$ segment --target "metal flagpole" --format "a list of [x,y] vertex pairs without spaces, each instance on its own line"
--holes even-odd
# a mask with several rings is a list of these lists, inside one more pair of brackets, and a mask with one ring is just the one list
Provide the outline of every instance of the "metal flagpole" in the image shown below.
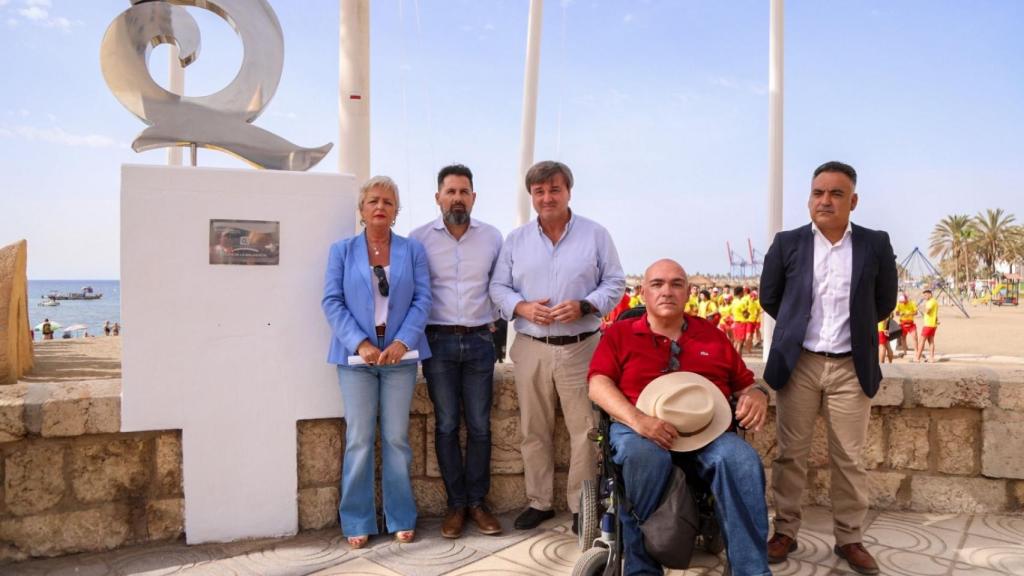
[[[784,21],[784,0],[770,0],[769,45],[769,174],[768,245],[772,242],[776,233],[782,230],[783,198],[783,102],[784,43],[783,39]],[[765,315],[762,322],[763,338],[763,359],[767,362],[775,321],[770,316]]]
[[[179,52],[177,46],[171,43],[169,53],[169,90],[174,93],[184,96],[184,69],[181,65],[179,59]],[[183,151],[181,146],[172,146],[168,148],[168,165],[173,166],[181,166],[183,162]]]

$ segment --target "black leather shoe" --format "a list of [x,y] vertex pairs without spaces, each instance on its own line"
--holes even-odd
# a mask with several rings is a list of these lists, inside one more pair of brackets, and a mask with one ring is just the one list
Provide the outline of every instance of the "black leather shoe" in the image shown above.
[[517,517],[514,523],[515,528],[521,530],[526,530],[535,528],[544,521],[553,518],[556,513],[552,510],[542,511],[529,507]]
[[573,517],[572,525],[571,529],[573,534],[578,535],[579,533],[579,514],[574,512]]

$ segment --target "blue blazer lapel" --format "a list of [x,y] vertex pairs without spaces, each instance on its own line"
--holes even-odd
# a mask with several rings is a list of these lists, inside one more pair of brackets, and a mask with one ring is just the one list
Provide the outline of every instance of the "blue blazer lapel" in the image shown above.
[[396,235],[392,234],[391,238],[390,261],[390,281],[392,285],[400,285],[401,280],[406,267],[406,263],[409,257],[409,250],[407,240]]
[[852,294],[856,292],[857,287],[864,268],[867,247],[865,234],[855,226],[851,226],[852,256],[851,293],[851,305],[852,303]]
[[[376,278],[371,278],[371,274],[365,234],[360,233],[353,244],[353,256],[355,265],[361,276],[370,298],[371,310],[373,299],[373,292],[375,285]],[[372,322],[372,314],[371,316],[371,324]]]

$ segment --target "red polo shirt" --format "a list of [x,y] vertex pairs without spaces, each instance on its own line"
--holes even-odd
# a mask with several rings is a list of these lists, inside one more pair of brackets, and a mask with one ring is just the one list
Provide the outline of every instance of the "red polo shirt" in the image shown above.
[[[614,323],[605,331],[594,353],[589,367],[588,378],[596,374],[607,376],[615,382],[629,401],[635,405],[640,393],[647,384],[663,374],[669,363],[671,346],[668,338],[652,333],[645,314],[641,317]],[[677,342],[681,349],[679,370],[699,374],[709,379],[729,398],[735,391],[742,390],[753,384],[754,376],[723,333],[706,320],[687,315],[687,327]]]

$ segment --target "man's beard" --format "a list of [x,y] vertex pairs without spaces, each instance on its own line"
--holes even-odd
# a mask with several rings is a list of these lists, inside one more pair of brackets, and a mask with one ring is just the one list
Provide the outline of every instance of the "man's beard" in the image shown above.
[[444,213],[444,221],[446,224],[460,226],[469,223],[470,219],[470,213],[466,210],[461,211],[450,210]]

